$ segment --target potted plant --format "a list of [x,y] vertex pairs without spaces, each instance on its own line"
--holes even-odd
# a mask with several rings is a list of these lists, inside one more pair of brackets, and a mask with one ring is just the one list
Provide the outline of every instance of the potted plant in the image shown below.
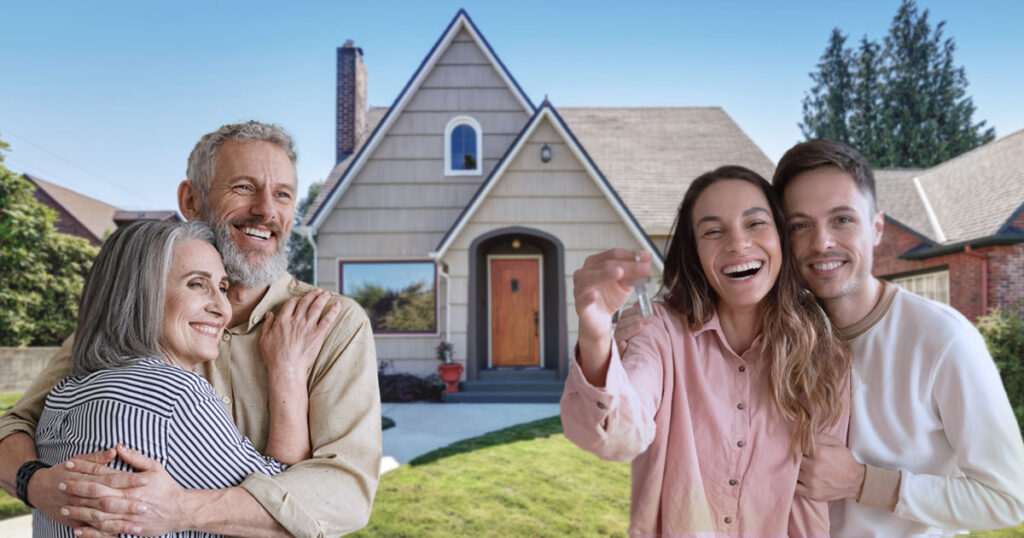
[[453,344],[442,339],[435,349],[437,358],[443,363],[438,366],[438,372],[444,382],[448,385],[444,392],[447,393],[453,393],[458,392],[457,383],[460,379],[463,371],[463,365],[452,362],[451,358],[453,353]]

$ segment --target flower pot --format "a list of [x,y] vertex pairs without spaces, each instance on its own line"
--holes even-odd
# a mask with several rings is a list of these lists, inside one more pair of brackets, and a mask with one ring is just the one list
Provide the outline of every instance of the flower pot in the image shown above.
[[447,388],[443,391],[446,393],[454,393],[459,392],[456,383],[460,380],[463,370],[463,366],[458,363],[446,363],[438,366],[438,371],[443,381],[448,384]]

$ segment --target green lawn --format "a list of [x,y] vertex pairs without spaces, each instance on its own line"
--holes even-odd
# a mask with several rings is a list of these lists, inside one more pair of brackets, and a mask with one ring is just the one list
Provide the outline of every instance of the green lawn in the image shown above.
[[628,523],[629,493],[629,465],[604,462],[574,446],[563,437],[559,419],[555,417],[517,426],[457,443],[422,456],[382,477],[369,526],[356,536],[419,537],[444,536],[625,536]]

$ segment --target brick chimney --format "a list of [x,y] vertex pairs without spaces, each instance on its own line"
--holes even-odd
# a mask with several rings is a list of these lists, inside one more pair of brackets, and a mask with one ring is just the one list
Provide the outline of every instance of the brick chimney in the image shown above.
[[336,161],[340,162],[354,152],[366,130],[366,113],[367,105],[366,82],[366,68],[362,59],[362,49],[354,46],[353,40],[348,40],[342,47],[337,48],[337,104],[336,127]]

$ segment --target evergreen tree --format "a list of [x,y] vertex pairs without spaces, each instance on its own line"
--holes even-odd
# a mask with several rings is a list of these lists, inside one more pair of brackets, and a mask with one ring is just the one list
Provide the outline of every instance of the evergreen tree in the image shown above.
[[930,167],[991,141],[995,136],[994,129],[985,127],[985,121],[974,123],[972,119],[976,108],[966,91],[967,80],[964,68],[956,66],[953,60],[955,45],[953,38],[943,38],[944,20],[933,28],[928,20],[929,10],[919,11],[914,0],[903,0],[881,45],[864,37],[856,53],[845,47],[845,38],[837,28],[833,31],[817,72],[810,74],[814,85],[803,101],[804,119],[800,126],[805,138],[824,138],[844,142],[858,148],[875,167]]
[[[300,280],[315,285],[313,278],[313,249],[309,243],[307,238],[292,232],[287,246],[288,270],[291,275]],[[297,225],[301,222],[313,201],[317,198],[322,183],[316,182],[311,184],[306,195],[297,205],[293,226]]]

